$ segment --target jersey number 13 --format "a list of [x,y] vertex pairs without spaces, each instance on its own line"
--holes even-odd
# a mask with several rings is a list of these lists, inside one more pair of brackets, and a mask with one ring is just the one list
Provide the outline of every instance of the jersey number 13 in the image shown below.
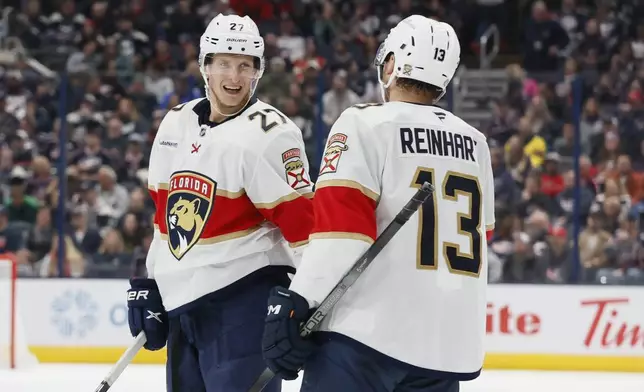
[[[424,182],[428,182],[435,186],[436,190],[419,210],[419,226],[417,246],[417,269],[437,269],[440,249],[451,273],[475,277],[479,276],[482,263],[482,243],[481,220],[482,201],[480,184],[476,177],[451,171],[446,174],[441,186],[434,184],[435,179],[434,169],[419,167],[413,179],[411,186],[418,189]],[[440,226],[439,215],[437,207],[437,197],[456,202],[459,196],[468,197],[469,211],[457,212],[457,234],[469,237],[470,253],[463,252],[458,244],[444,241],[439,245],[438,236]]]

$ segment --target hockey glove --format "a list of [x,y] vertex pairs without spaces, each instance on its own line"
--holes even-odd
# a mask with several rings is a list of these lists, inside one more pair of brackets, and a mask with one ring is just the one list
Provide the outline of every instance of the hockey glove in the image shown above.
[[309,305],[305,298],[294,292],[282,287],[276,287],[271,290],[268,302],[268,313],[266,318],[262,344],[263,355],[269,369],[277,376],[285,380],[292,380],[296,379],[307,358],[311,355],[316,347],[314,343],[300,336],[299,330],[302,323],[306,321],[309,314]]
[[130,281],[131,287],[128,291],[127,297],[128,309],[128,319],[130,331],[133,337],[136,337],[141,331],[145,332],[147,340],[144,346],[147,350],[155,351],[165,347],[168,336],[168,316],[163,306],[161,297],[155,280],[144,278],[132,278]]

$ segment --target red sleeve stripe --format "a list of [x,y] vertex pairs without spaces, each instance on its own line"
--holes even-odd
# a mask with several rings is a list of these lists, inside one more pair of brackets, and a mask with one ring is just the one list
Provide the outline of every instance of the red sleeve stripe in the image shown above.
[[488,242],[491,241],[492,238],[494,234],[494,230],[486,230],[486,238]]
[[[155,207],[156,207],[158,202],[157,200],[158,194],[156,190],[152,187],[148,187],[148,191],[150,196],[154,203]],[[159,217],[157,213],[155,211],[154,218],[154,224],[155,226],[159,226]],[[160,210],[157,206],[156,211]]]
[[380,196],[375,192],[371,190],[359,183],[355,181],[349,180],[329,180],[325,181],[322,181],[316,184],[316,190],[327,187],[339,187],[350,188],[355,189],[361,192],[366,196],[371,199],[377,202]]
[[334,186],[327,185],[316,189],[314,201],[315,217],[315,223],[311,238],[351,238],[374,241],[377,233],[375,211],[377,202],[356,187]]
[[[214,243],[240,237],[249,234],[257,229],[260,224],[267,219],[278,226],[286,239],[294,247],[306,244],[313,224],[312,202],[308,199],[313,196],[312,192],[302,197],[295,192],[272,203],[253,204],[244,190],[233,192],[222,190],[217,190],[214,203],[214,208],[200,236],[200,243]],[[167,235],[168,231],[166,217],[168,190],[167,184],[159,184],[157,191],[150,186],[149,191],[155,203],[156,209],[154,221],[162,235]]]
[[[220,195],[218,191],[214,201],[214,208],[209,218],[205,223],[203,230],[200,236],[200,243],[214,243],[240,237],[248,234],[256,230],[259,224],[263,222],[264,218],[257,210],[246,194],[242,192],[237,197],[231,198]],[[168,231],[166,217],[168,190],[166,184],[160,184],[158,191],[150,189],[150,193],[155,201],[156,210],[155,217],[155,223],[162,234],[167,235]]]
[[314,220],[312,201],[304,197],[300,197],[298,193],[295,192],[272,203],[259,203],[254,205],[261,215],[278,227],[286,240],[294,247],[301,245],[308,240],[313,224],[313,218]]

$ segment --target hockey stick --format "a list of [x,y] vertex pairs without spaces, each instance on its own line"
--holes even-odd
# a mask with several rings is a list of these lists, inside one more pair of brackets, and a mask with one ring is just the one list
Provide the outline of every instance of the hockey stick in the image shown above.
[[94,392],[107,392],[116,381],[125,369],[131,362],[138,352],[145,344],[147,339],[144,332],[140,332],[135,339],[134,343],[127,349]]
[[[430,196],[434,192],[434,187],[426,181],[408,203],[407,203],[375,241],[356,261],[351,268],[343,277],[330,293],[321,303],[314,313],[306,322],[300,331],[300,336],[306,337],[312,333],[351,286],[365,270],[400,229],[418,209]],[[274,376],[271,370],[267,368],[262,373],[250,389],[249,392],[261,392]]]

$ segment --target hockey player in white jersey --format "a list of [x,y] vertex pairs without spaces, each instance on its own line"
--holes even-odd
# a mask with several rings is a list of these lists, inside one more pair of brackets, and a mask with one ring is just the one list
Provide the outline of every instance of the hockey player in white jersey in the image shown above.
[[[275,288],[271,294],[263,341],[264,356],[271,370],[284,379],[297,378],[300,367],[304,369],[302,392],[353,392],[357,391],[408,392],[453,392],[459,390],[459,381],[474,379],[479,375],[484,358],[483,340],[485,332],[487,266],[487,235],[494,225],[494,188],[488,145],[484,136],[455,115],[434,105],[442,97],[459,64],[460,46],[454,30],[448,24],[415,15],[405,19],[392,29],[378,52],[376,60],[385,103],[355,106],[344,111],[332,128],[327,143],[314,198],[315,223],[308,246],[289,289]],[[302,339],[297,332],[299,326],[324,299],[361,254],[367,249],[424,182],[433,183],[436,191],[389,243],[340,300],[311,339]]]
[[[156,206],[154,238],[147,257],[148,278],[133,278],[128,293],[129,323],[133,336],[145,331],[147,338],[146,349],[157,350],[167,345],[167,390],[173,392],[246,392],[265,366],[260,347],[269,290],[276,285],[288,285],[298,251],[307,240],[313,224],[312,185],[308,175],[308,164],[300,129],[277,109],[256,99],[253,94],[264,69],[264,43],[254,22],[248,17],[218,15],[210,23],[200,41],[199,65],[206,84],[206,98],[194,100],[174,108],[163,119],[155,139],[150,160],[149,189]],[[267,387],[272,392],[281,390],[280,380]]]

